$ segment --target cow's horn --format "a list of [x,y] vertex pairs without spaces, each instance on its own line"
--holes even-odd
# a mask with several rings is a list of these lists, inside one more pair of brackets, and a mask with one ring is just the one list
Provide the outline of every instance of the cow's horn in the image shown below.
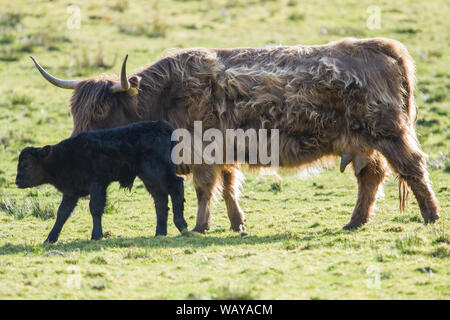
[[342,173],[344,172],[347,165],[351,162],[353,157],[352,157],[351,153],[347,152],[344,152],[342,155],[342,157],[340,167],[340,172]]
[[120,82],[115,83],[111,88],[112,92],[116,93],[117,92],[122,92],[126,91],[130,89],[130,85],[127,78],[126,71],[126,64],[128,56],[128,54],[127,54],[123,62],[121,72],[121,77]]
[[33,58],[35,57],[30,56],[30,57],[33,61],[36,67],[37,68],[44,78],[54,85],[61,88],[70,89],[75,89],[75,88],[79,81],[77,80],[65,80],[59,79],[51,75],[40,66],[38,62]]
[[366,167],[368,163],[368,160],[365,156],[364,158],[361,156],[357,155],[353,161],[354,165],[355,174],[356,176],[360,174],[361,170]]

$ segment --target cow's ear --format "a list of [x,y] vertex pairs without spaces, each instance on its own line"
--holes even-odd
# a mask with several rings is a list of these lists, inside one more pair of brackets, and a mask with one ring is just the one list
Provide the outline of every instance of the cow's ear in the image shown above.
[[52,147],[49,145],[45,145],[47,146],[42,147],[40,151],[39,152],[39,157],[42,159],[47,158],[50,154],[52,150]]

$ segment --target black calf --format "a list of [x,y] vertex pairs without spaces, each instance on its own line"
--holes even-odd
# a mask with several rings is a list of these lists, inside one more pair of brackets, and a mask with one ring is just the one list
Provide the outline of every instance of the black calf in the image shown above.
[[141,178],[155,202],[157,218],[156,235],[167,235],[168,199],[169,194],[172,200],[175,226],[181,231],[188,227],[183,215],[184,203],[184,193],[183,178],[176,176],[176,167],[170,159],[172,147],[171,136],[174,129],[167,121],[157,121],[153,122],[141,122],[113,129],[85,132],[54,145],[41,148],[27,147],[20,153],[16,183],[19,188],[26,188],[48,183],[56,187],[63,195],[62,201],[59,207],[55,224],[45,242],[56,242],[63,226],[75,207],[80,197],[90,195],[89,207],[93,220],[93,227],[91,239],[97,240],[103,237],[101,221],[106,201],[106,191],[109,184],[114,181],[119,181],[121,187],[131,188],[136,177]]

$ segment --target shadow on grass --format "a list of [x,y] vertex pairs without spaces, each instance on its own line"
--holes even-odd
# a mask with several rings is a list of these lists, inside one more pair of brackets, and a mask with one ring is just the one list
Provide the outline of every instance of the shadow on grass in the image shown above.
[[[286,234],[277,234],[266,236],[250,236],[242,237],[238,235],[229,237],[225,237],[205,236],[201,235],[189,237],[180,235],[173,237],[153,237],[117,238],[103,239],[99,241],[81,240],[77,240],[70,242],[64,242],[53,244],[38,244],[34,245],[24,244],[14,244],[8,243],[0,247],[0,255],[16,254],[23,253],[35,253],[37,254],[55,250],[66,252],[77,250],[84,252],[99,251],[103,248],[124,248],[131,247],[154,248],[173,248],[192,247],[199,248],[211,246],[258,245],[259,244],[279,242],[287,239]],[[303,241],[298,236],[296,240]]]
[[162,248],[177,248],[190,247],[199,248],[213,246],[225,246],[254,245],[287,241],[287,240],[302,243],[325,236],[334,236],[344,233],[353,233],[340,229],[334,230],[326,229],[307,232],[298,235],[287,232],[264,236],[248,235],[244,237],[238,234],[224,237],[214,236],[213,232],[203,235],[190,232],[186,235],[179,235],[172,237],[137,237],[131,238],[123,237],[107,238],[99,241],[83,240],[76,240],[69,242],[60,241],[54,244],[37,244],[33,245],[27,244],[17,244],[7,243],[0,247],[0,255],[17,254],[22,253],[27,254],[31,253],[38,254],[54,250],[65,252],[77,250],[85,252],[99,251],[105,248],[125,248],[130,247],[153,248],[157,249]]

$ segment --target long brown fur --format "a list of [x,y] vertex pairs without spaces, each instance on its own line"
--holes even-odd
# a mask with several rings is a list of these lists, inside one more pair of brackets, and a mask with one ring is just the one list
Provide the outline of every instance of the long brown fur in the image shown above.
[[[109,89],[115,78],[99,78],[82,81],[76,89],[71,101],[75,133],[94,128],[112,127],[142,119],[165,119],[177,128],[186,128],[192,132],[195,119],[202,121],[203,130],[217,128],[223,131],[230,128],[280,129],[280,166],[291,167],[312,163],[326,156],[352,154],[352,163],[358,165],[358,200],[351,221],[346,227],[355,228],[367,222],[375,202],[376,194],[384,179],[386,172],[385,158],[400,177],[399,182],[405,188],[410,187],[418,200],[425,222],[432,222],[439,218],[437,202],[429,183],[425,157],[417,142],[414,126],[417,113],[414,97],[415,70],[413,60],[404,46],[397,41],[383,38],[361,39],[347,38],[324,45],[310,46],[281,46],[265,48],[209,49],[199,48],[184,50],[165,57],[131,76],[128,81],[140,91],[135,97],[127,93],[112,93]],[[178,171],[186,173],[192,170],[199,203],[196,231],[203,231],[209,228],[209,204],[214,188],[221,184],[233,230],[242,230],[245,217],[238,203],[239,182],[236,165],[187,165]],[[400,193],[400,207],[403,211],[406,204],[406,190]]]

